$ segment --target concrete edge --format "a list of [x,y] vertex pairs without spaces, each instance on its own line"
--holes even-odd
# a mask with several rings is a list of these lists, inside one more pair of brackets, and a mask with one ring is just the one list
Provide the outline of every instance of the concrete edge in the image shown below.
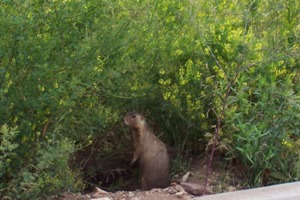
[[295,182],[276,185],[258,188],[224,193],[199,197],[193,198],[196,200],[300,200],[300,180],[299,182]]

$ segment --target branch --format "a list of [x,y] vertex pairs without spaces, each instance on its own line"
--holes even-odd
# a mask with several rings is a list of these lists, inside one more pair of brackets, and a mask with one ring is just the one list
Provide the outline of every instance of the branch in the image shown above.
[[[219,134],[221,127],[222,121],[224,117],[227,100],[230,94],[230,89],[235,83],[239,72],[236,70],[234,75],[232,79],[229,82],[226,87],[226,91],[225,96],[223,101],[222,101],[223,103],[221,111],[221,114],[218,116],[217,112],[213,109],[213,110],[217,117],[217,123],[214,132],[212,145],[210,154],[209,155],[209,159],[207,165],[205,182],[204,186],[206,190],[206,188],[208,184],[208,179],[210,175],[211,167],[213,159],[217,144],[219,141]],[[208,144],[207,150],[209,151],[209,145],[211,144]]]

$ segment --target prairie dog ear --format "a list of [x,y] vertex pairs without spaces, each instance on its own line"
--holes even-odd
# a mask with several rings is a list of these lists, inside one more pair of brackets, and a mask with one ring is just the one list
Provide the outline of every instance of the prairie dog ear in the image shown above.
[[143,121],[144,120],[144,116],[141,116],[141,120]]

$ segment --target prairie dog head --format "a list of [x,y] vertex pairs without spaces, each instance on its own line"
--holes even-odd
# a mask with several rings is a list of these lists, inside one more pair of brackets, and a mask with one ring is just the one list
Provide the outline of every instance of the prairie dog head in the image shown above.
[[139,113],[135,112],[128,112],[130,113],[126,113],[124,117],[124,123],[131,128],[138,129],[143,128],[145,123],[145,121],[144,116]]

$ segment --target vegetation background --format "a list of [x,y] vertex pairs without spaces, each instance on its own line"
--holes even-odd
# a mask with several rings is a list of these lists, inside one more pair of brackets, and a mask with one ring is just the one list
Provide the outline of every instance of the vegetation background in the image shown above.
[[[90,157],[99,158],[103,165],[97,165],[97,172],[107,171],[105,161],[120,159],[120,153],[126,150],[126,131],[122,125],[122,114],[134,110],[144,113],[163,141],[176,148],[177,154],[173,162],[173,171],[179,171],[186,165],[188,156],[199,156],[214,151],[222,154],[227,161],[236,160],[246,167],[246,185],[257,186],[300,180],[300,1],[296,0],[197,0],[160,0],[0,0],[0,7],[0,183],[0,198],[31,199],[68,190],[82,190],[87,181],[86,175],[81,174]],[[89,178],[96,176],[96,171],[87,170]],[[85,149],[94,150],[98,153],[85,155]]]

